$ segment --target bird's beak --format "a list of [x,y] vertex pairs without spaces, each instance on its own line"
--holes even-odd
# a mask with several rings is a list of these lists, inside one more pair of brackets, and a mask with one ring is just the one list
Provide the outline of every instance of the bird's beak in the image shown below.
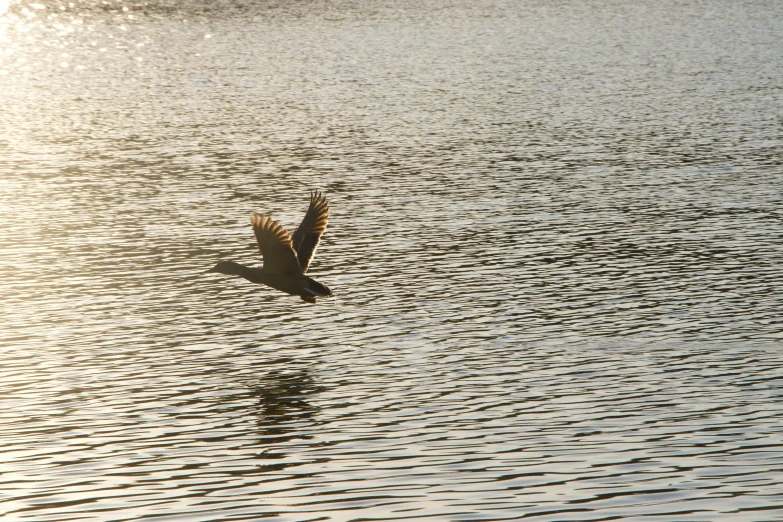
[[210,269],[203,272],[202,273],[202,274],[213,273],[217,272],[217,271],[214,267]]

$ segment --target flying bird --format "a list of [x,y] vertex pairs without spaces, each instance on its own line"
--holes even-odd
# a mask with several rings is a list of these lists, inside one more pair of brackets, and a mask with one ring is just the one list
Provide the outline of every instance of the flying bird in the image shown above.
[[214,272],[230,275],[238,275],[254,283],[268,286],[291,295],[298,295],[305,302],[315,304],[315,297],[332,296],[331,290],[324,285],[305,275],[328,222],[329,206],[327,200],[318,191],[312,191],[309,207],[300,225],[292,236],[279,223],[264,215],[252,212],[250,218],[263,261],[263,268],[248,267],[231,261],[222,261],[206,272]]

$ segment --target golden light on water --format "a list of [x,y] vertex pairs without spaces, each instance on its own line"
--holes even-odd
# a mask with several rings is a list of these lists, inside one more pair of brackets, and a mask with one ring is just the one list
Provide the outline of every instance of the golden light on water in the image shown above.
[[[3,509],[13,520],[158,519],[380,518],[391,510],[407,518],[580,520],[687,514],[712,520],[755,520],[782,491],[774,470],[783,467],[782,361],[781,340],[780,144],[779,97],[782,4],[734,0],[678,2],[463,0],[270,1],[246,0],[0,0],[0,252],[0,433]],[[333,213],[310,274],[337,294],[313,308],[244,281],[203,275],[221,258],[252,266],[262,263],[246,214],[256,210],[295,227],[308,188],[319,188],[331,199]]]

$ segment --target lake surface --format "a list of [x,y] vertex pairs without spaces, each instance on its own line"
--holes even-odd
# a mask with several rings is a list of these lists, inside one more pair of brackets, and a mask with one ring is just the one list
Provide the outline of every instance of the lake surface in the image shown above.
[[[16,0],[0,4],[0,517],[10,521],[451,520],[591,520],[763,521],[783,519],[783,3],[758,1],[660,2],[576,1],[99,1]],[[268,212],[292,231],[304,214],[311,188],[322,189],[332,203],[330,225],[309,272],[337,294],[312,305],[240,279],[203,273],[221,259],[260,264],[247,213]]]

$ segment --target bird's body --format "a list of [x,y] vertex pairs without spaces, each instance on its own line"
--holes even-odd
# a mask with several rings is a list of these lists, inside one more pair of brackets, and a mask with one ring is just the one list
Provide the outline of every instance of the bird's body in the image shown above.
[[315,297],[332,296],[331,291],[324,285],[305,275],[317,246],[328,222],[328,202],[319,193],[315,192],[311,196],[310,205],[302,222],[292,237],[279,223],[261,214],[251,213],[251,222],[264,262],[263,268],[248,267],[231,261],[222,261],[208,271],[240,276],[254,283],[268,286],[291,295],[299,295],[301,299],[309,303],[315,303]]

